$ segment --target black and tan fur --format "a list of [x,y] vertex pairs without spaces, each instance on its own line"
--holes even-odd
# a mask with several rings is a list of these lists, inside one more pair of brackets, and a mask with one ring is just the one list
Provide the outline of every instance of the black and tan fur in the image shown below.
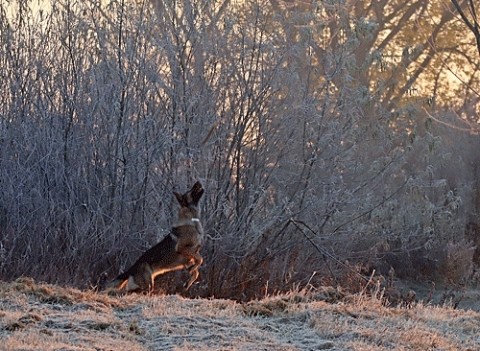
[[170,233],[160,242],[145,252],[128,270],[121,274],[114,280],[108,284],[107,289],[124,289],[128,292],[133,291],[138,291],[149,292],[153,291],[155,277],[168,272],[184,269],[188,269],[190,276],[190,280],[184,286],[187,291],[198,278],[199,274],[198,270],[203,261],[199,253],[203,240],[203,229],[199,217],[198,203],[204,191],[200,182],[196,182],[190,190],[183,195],[173,192],[181,207],[178,214],[178,218],[173,225]]

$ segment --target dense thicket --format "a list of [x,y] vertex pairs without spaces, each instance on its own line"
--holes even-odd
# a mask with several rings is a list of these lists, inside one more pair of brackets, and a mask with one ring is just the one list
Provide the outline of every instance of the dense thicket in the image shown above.
[[[202,207],[207,240],[201,283],[193,290],[195,294],[244,298],[305,285],[343,280],[356,265],[387,275],[392,266],[398,276],[463,281],[473,275],[477,239],[478,181],[478,137],[471,131],[472,116],[466,101],[447,100],[450,86],[444,82],[445,70],[436,74],[424,69],[442,50],[423,46],[431,40],[439,41],[454,15],[447,11],[441,28],[423,40],[408,35],[409,28],[388,40],[384,33],[395,33],[386,21],[411,15],[420,21],[429,2],[419,1],[409,7],[384,6],[383,18],[377,5],[324,1],[302,7],[279,1],[167,1],[154,3],[121,1],[108,2],[59,0],[38,12],[26,0],[0,6],[0,276],[7,280],[21,275],[84,287],[94,283],[105,272],[110,278],[135,260],[142,251],[166,235],[177,209],[171,191],[186,189],[195,180],[201,180],[207,190]],[[384,54],[388,45],[400,52],[398,60]],[[435,85],[420,83],[423,75],[436,77]],[[172,278],[163,285],[172,292],[176,285]],[[377,15],[369,19],[355,15],[367,11]],[[434,90],[422,94],[414,84]]]

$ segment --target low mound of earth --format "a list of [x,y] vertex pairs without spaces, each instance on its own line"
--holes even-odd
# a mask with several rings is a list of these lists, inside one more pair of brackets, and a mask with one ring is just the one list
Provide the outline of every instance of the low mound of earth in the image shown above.
[[409,308],[385,307],[379,299],[356,295],[333,299],[328,290],[308,294],[292,293],[243,304],[229,300],[207,299],[188,299],[176,295],[164,296],[153,296],[133,295],[113,297],[93,292],[37,283],[25,278],[10,283],[0,282],[0,349],[5,351],[16,350],[93,350],[97,351],[176,350],[365,350],[480,350],[480,313],[472,310],[430,306],[418,303]]

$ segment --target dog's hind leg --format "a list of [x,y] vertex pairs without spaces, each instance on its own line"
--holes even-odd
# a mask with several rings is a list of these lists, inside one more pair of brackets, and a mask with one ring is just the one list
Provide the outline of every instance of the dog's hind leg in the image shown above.
[[199,268],[203,262],[203,258],[197,252],[193,257],[194,262],[193,266],[189,267],[189,271],[190,277],[189,281],[185,283],[184,287],[186,292],[198,278],[199,276]]

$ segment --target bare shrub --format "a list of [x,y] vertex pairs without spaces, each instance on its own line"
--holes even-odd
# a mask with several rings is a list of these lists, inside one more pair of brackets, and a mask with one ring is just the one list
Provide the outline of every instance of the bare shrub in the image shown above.
[[[443,265],[434,254],[441,245],[454,244],[444,260],[456,262],[455,252],[471,252],[461,242],[467,217],[461,204],[475,202],[466,185],[456,184],[446,170],[453,157],[447,152],[450,144],[440,137],[444,131],[420,125],[426,119],[420,108],[407,104],[401,96],[395,96],[395,109],[388,98],[397,94],[393,88],[379,95],[372,92],[366,72],[377,69],[375,56],[364,48],[378,32],[375,23],[357,21],[352,25],[350,4],[334,6],[321,2],[312,14],[277,7],[276,2],[249,0],[240,4],[221,1],[157,1],[154,10],[147,2],[113,1],[108,3],[59,1],[51,2],[51,11],[35,12],[26,0],[18,0],[12,16],[5,4],[0,5],[0,62],[1,66],[0,117],[0,276],[6,280],[26,274],[42,280],[85,287],[98,281],[100,275],[113,276],[137,259],[141,252],[167,235],[176,208],[171,191],[199,178],[207,189],[202,211],[209,240],[203,252],[207,262],[201,271],[203,279],[192,293],[245,299],[326,281],[351,284],[343,264],[384,266],[384,271],[410,260],[403,275],[411,277],[433,260],[433,270]],[[165,278],[165,292],[176,292],[175,276]],[[467,275],[469,255],[453,278]],[[470,162],[462,159],[455,166],[460,169]],[[399,78],[405,81],[406,70],[399,69]],[[302,228],[292,225],[292,220],[309,226]],[[362,26],[361,33],[352,26]]]
[[473,258],[475,247],[470,242],[464,241],[452,242],[448,243],[445,249],[446,253],[446,257],[443,269],[440,272],[445,275],[445,279],[450,282],[466,284],[472,276],[473,272]]

